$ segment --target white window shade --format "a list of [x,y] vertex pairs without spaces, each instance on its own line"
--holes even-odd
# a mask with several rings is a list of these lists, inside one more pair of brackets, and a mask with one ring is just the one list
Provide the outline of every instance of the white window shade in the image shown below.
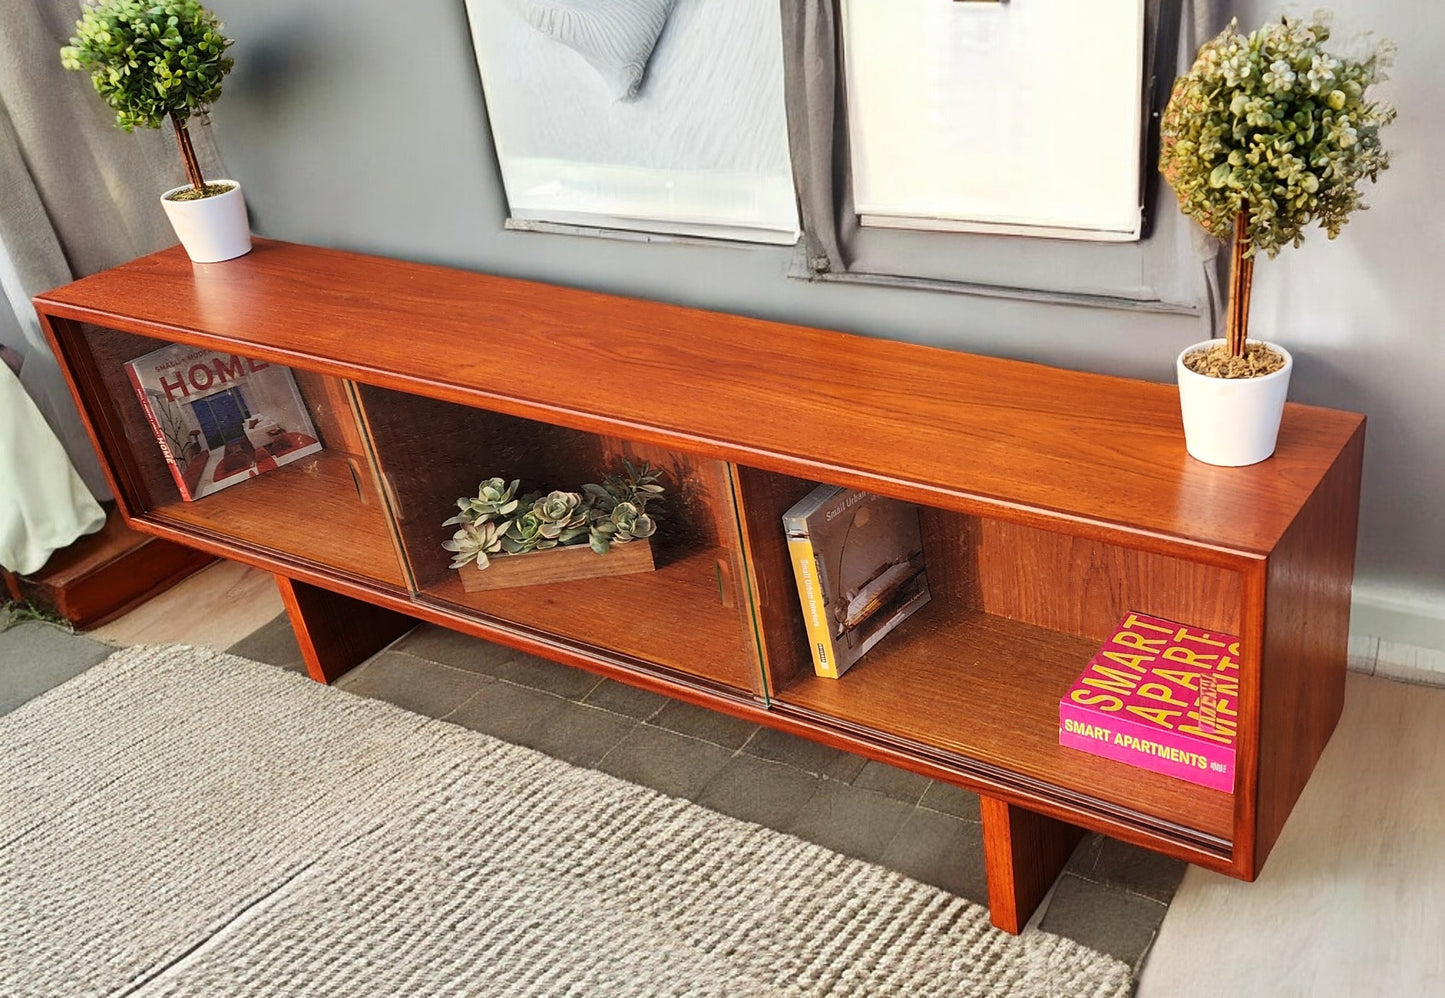
[[515,0],[467,0],[471,29],[511,220],[789,244],[798,240],[798,215],[787,142],[782,45],[776,0],[678,0],[647,62],[646,75],[635,99],[622,100],[580,53],[532,26],[520,13]]
[[845,79],[855,208],[865,225],[999,232],[1120,241],[1138,239],[1140,232],[1144,0],[1010,0],[1006,2],[957,2],[953,0],[844,0]]

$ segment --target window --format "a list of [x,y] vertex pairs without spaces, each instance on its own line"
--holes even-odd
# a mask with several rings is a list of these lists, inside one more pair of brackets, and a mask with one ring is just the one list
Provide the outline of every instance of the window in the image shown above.
[[994,295],[1197,313],[1212,300],[1209,266],[1214,252],[1163,198],[1154,167],[1154,121],[1181,62],[1193,57],[1195,32],[1208,28],[1213,0],[1006,0],[585,0],[466,0],[512,228],[682,234],[798,246],[793,276],[934,288]]
[[[804,232],[793,275],[815,279],[912,286],[998,296],[1197,313],[1214,300],[1209,268],[1215,252],[1165,199],[1172,196],[1154,170],[1156,118],[1181,63],[1192,59],[1197,37],[1212,24],[1212,0],[1142,0],[1115,0],[1078,4],[1060,0],[1009,0],[1004,4],[929,0],[793,0],[783,5],[790,139]],[[993,88],[973,102],[973,121],[943,94],[966,86]],[[1012,168],[989,174],[989,162],[974,152],[1006,149]],[[1070,174],[1087,180],[1057,199],[1049,185]],[[1068,136],[1082,118],[1090,137],[1082,153]],[[1069,115],[1069,98],[1083,93],[1081,108]],[[1053,124],[1025,119],[1025,111],[1053,118]],[[1069,74],[1049,60],[1075,67]]]
[[206,438],[207,448],[213,450],[221,447],[227,442],[244,437],[244,421],[251,413],[240,388],[232,388],[188,403]]
[[862,224],[1109,240],[1137,240],[1141,230],[1141,159],[1144,28],[1144,0],[1095,0],[1089,3],[987,2],[844,0],[842,8],[846,103],[854,203]]
[[798,216],[788,152],[777,0],[603,0],[568,5],[535,0],[467,0],[468,15],[513,227],[536,227],[554,223],[792,244],[798,239]]

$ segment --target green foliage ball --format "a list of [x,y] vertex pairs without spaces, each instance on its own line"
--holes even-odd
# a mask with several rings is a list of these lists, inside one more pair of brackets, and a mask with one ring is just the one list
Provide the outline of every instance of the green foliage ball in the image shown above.
[[1273,258],[1284,245],[1300,245],[1303,228],[1315,220],[1334,239],[1352,211],[1365,207],[1357,185],[1366,178],[1373,182],[1388,165],[1388,155],[1380,143],[1379,130],[1396,116],[1393,108],[1367,98],[1368,87],[1384,79],[1394,47],[1382,41],[1360,59],[1331,55],[1322,48],[1331,35],[1327,21],[1320,14],[1310,21],[1283,19],[1244,36],[1234,23],[1202,47],[1192,69],[1176,81],[1161,123],[1160,170],[1176,192],[1182,211],[1222,240],[1231,237],[1236,214],[1248,209],[1248,256],[1262,249]]
[[129,132],[136,126],[158,128],[171,113],[186,121],[193,112],[202,111],[220,97],[222,80],[234,63],[224,52],[233,43],[222,34],[223,27],[215,15],[195,0],[104,0],[95,6],[84,8],[76,27],[78,33],[60,53],[64,68],[89,72],[96,92],[116,111],[116,125]]

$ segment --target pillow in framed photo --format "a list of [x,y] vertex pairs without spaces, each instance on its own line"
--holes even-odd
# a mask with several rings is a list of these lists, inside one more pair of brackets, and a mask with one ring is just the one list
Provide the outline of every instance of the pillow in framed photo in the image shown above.
[[665,26],[675,0],[511,0],[531,27],[577,52],[600,74],[610,93],[618,100],[633,100],[638,96],[650,56]]

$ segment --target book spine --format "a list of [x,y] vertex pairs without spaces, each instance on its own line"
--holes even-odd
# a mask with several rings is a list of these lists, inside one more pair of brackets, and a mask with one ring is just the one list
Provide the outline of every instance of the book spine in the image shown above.
[[826,614],[826,607],[817,573],[817,564],[812,542],[810,537],[789,535],[788,546],[803,611],[810,650],[816,674],[822,677],[835,679],[839,676],[836,658]]
[[1140,768],[1189,781],[1212,789],[1233,792],[1235,773],[1235,748],[1155,729],[1147,725],[1064,701],[1060,705],[1060,744]]
[[152,407],[151,402],[142,385],[136,367],[132,363],[126,365],[126,370],[139,402],[164,457],[183,500],[188,502],[193,501],[194,497],[187,486],[183,474],[171,449]]
[[790,508],[783,516],[784,531],[790,536],[807,534],[809,519],[822,509],[849,491],[841,486],[820,486]]

